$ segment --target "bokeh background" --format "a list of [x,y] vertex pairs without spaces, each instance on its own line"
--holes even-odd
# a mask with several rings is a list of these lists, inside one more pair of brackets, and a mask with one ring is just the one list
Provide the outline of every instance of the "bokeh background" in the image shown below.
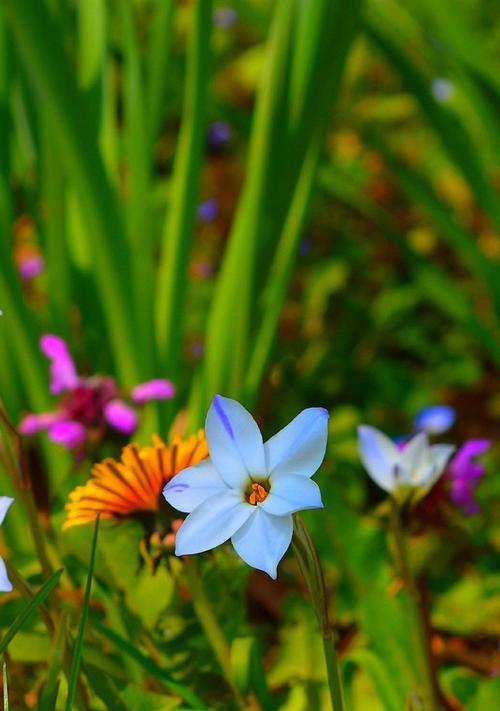
[[[16,427],[28,414],[52,411],[65,400],[49,391],[49,365],[38,344],[44,333],[63,337],[81,375],[112,378],[123,399],[140,382],[162,377],[175,385],[175,398],[141,406],[133,440],[147,445],[153,433],[196,433],[216,392],[241,400],[269,437],[306,406],[324,406],[331,412],[329,449],[318,478],[326,509],[306,516],[325,566],[351,708],[368,711],[412,709],[410,650],[404,631],[404,615],[386,538],[386,500],[364,473],[357,454],[356,426],[368,422],[396,438],[410,434],[420,408],[445,403],[457,413],[451,430],[437,438],[459,446],[471,439],[489,440],[472,513],[454,502],[446,476],[413,513],[411,560],[422,586],[443,709],[481,711],[497,707],[500,692],[495,673],[499,613],[498,516],[500,313],[500,72],[498,6],[493,0],[364,0],[238,0],[228,3],[193,0],[3,0],[0,19],[0,397],[10,420]],[[148,709],[193,708],[168,684],[173,680],[192,689],[210,708],[231,709],[233,703],[180,580],[176,585],[171,562],[150,568],[143,523],[129,519],[100,531],[82,674],[82,709]],[[239,684],[256,708],[292,710],[328,708],[315,623],[292,555],[281,564],[278,582],[250,570],[224,548],[201,557],[201,576],[238,661]],[[17,500],[2,528],[0,551],[37,590],[45,578],[26,520],[36,514],[52,568],[65,567],[58,598],[69,636],[77,628],[93,526],[61,531],[68,493],[88,480],[92,465],[106,456],[118,457],[129,437],[88,419],[84,446],[57,445],[44,434],[23,437],[28,505]],[[38,708],[52,670],[61,683],[55,708],[64,708],[65,679],[48,660],[55,644],[35,614],[8,646],[11,708]],[[5,460],[17,441],[5,425],[2,430],[1,494],[16,494]],[[7,630],[24,603],[17,589],[0,597],[0,627]]]

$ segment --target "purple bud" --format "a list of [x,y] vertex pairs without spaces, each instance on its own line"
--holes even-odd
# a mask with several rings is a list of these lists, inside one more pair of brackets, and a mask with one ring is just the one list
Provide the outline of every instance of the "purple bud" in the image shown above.
[[142,404],[151,400],[168,400],[175,396],[175,387],[171,382],[165,379],[154,379],[138,385],[133,388],[131,395],[133,401],[138,404]]
[[79,378],[71,356],[64,340],[52,334],[45,334],[40,340],[40,347],[42,351],[51,361],[50,370],[51,379],[50,390],[51,394],[59,394],[64,391],[73,389],[79,383]]
[[197,218],[199,222],[203,223],[207,223],[211,222],[217,218],[219,211],[219,206],[217,201],[214,197],[203,202],[198,206],[197,213]]
[[228,29],[235,24],[238,19],[238,14],[234,8],[228,6],[226,7],[222,7],[215,9],[213,16],[214,24],[218,27],[222,29]]
[[44,270],[45,264],[43,257],[40,255],[33,255],[25,258],[20,262],[18,268],[20,276],[24,280],[30,280],[37,276]]
[[86,433],[85,427],[79,422],[72,420],[63,420],[52,425],[49,430],[48,435],[51,441],[61,445],[68,449],[74,449],[80,445],[85,441]]
[[230,126],[226,123],[222,121],[215,121],[208,127],[208,143],[210,148],[215,151],[221,150],[230,141],[232,134]]
[[109,425],[117,431],[123,434],[128,435],[132,434],[135,430],[137,425],[137,414],[131,407],[122,401],[117,399],[113,399],[104,406],[104,416]]
[[428,434],[435,435],[442,434],[452,427],[456,418],[456,412],[452,407],[444,405],[438,405],[436,406],[428,406],[421,409],[417,414],[414,420],[415,429],[427,432]]

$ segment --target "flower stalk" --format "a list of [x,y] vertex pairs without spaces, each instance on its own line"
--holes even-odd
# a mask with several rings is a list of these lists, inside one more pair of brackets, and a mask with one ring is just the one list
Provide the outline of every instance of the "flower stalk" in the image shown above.
[[437,699],[432,662],[421,597],[415,582],[409,562],[408,557],[407,538],[401,518],[401,509],[397,501],[391,496],[391,513],[390,526],[393,542],[393,553],[397,570],[406,591],[407,615],[411,640],[416,667],[417,678],[425,708],[431,711],[436,711],[439,707]]
[[203,588],[198,568],[192,560],[186,559],[183,568],[184,576],[190,591],[192,603],[197,617],[222,671],[224,678],[231,690],[240,709],[246,708],[243,698],[233,679],[230,649],[228,643],[215,615],[209,600]]
[[341,678],[336,646],[335,633],[329,618],[327,594],[323,571],[316,548],[308,531],[302,520],[298,515],[294,514],[294,526],[293,547],[303,576],[308,588],[314,610],[319,624],[322,640],[332,707],[333,711],[345,711]]

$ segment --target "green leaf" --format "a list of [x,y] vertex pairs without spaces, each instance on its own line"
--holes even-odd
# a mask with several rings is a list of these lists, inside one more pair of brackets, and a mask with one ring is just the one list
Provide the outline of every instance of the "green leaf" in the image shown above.
[[146,691],[136,686],[129,685],[125,690],[121,692],[121,698],[127,703],[127,708],[131,711],[171,711],[179,707],[181,703],[181,699],[170,697],[151,692]]
[[51,591],[58,583],[64,569],[59,569],[48,579],[24,609],[16,618],[0,643],[0,656],[4,652],[9,644],[19,631],[30,616],[45,600]]

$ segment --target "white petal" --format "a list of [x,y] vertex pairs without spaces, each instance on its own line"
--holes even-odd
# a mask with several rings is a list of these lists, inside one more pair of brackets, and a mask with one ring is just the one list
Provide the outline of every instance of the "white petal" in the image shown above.
[[260,430],[251,415],[236,401],[217,395],[213,400],[206,418],[206,435],[211,458],[215,467],[227,484],[232,487],[244,486],[250,475],[257,477],[264,477],[266,473],[264,450]]
[[378,430],[372,427],[363,425],[358,427],[359,445],[359,451],[361,459],[368,473],[378,486],[388,492],[393,491],[395,483],[394,468],[400,461],[400,454],[395,445],[387,436]]
[[320,489],[314,481],[304,476],[292,475],[279,477],[276,481],[272,478],[271,489],[269,495],[259,506],[268,513],[279,516],[291,514],[300,510],[308,509],[323,508]]
[[239,493],[226,489],[223,493],[213,495],[207,499],[189,514],[176,534],[176,555],[194,554],[209,550],[225,542],[244,524],[255,508],[244,501]]
[[205,460],[178,473],[167,483],[163,490],[164,497],[171,506],[180,511],[189,513],[211,496],[217,493],[222,494],[228,488],[214,467],[210,460]]
[[400,481],[409,484],[419,484],[422,470],[426,469],[429,462],[428,456],[429,452],[428,438],[426,432],[421,432],[412,438],[406,445],[401,455],[401,474]]
[[328,430],[328,411],[323,408],[308,408],[300,413],[284,428],[265,443],[265,449],[268,472],[276,479],[284,474],[290,474],[310,477],[314,474],[321,464],[325,455]]
[[441,444],[431,446],[429,454],[430,464],[428,470],[422,477],[420,484],[430,489],[441,475],[449,459],[455,450],[455,447],[451,445]]
[[14,501],[13,497],[4,496],[0,496],[0,526],[3,522],[6,514],[11,505]]
[[4,561],[0,556],[0,592],[8,592],[12,591],[13,587],[8,577],[6,567]]
[[231,541],[238,555],[248,564],[267,573],[271,578],[276,579],[277,575],[277,566],[290,544],[293,531],[293,524],[291,515],[287,516],[275,516],[268,514],[260,507],[256,507],[254,513],[247,521],[232,537]]

